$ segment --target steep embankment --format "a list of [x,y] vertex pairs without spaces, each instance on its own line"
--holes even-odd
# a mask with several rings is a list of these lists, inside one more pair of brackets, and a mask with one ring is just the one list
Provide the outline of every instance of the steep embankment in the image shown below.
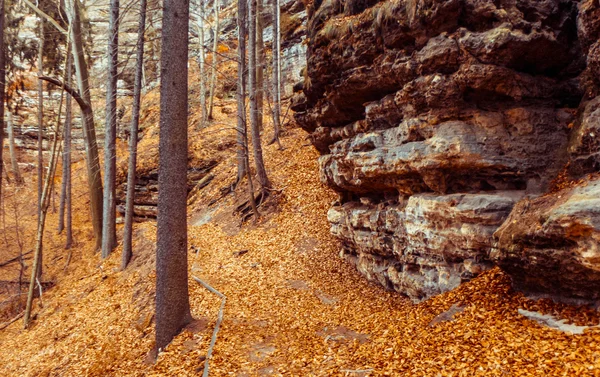
[[[543,2],[517,1],[347,1],[328,0],[315,2],[308,12],[308,68],[302,91],[293,99],[296,118],[320,152],[321,180],[341,194],[328,213],[333,233],[343,241],[343,255],[371,280],[407,295],[417,301],[448,291],[497,264],[510,273],[517,288],[571,302],[600,300],[600,225],[597,176],[579,179],[598,170],[598,65],[599,7],[594,1],[551,0]],[[552,189],[551,199],[530,200]],[[568,182],[579,182],[578,189]]]

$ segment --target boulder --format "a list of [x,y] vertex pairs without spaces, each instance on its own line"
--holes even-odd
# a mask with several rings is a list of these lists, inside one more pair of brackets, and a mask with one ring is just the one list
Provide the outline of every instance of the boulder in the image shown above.
[[584,179],[577,185],[554,193],[533,199],[525,199],[517,204],[506,221],[494,234],[495,244],[490,256],[492,261],[496,263],[510,275],[515,287],[534,296],[545,296],[561,301],[581,303],[600,300],[600,177]]

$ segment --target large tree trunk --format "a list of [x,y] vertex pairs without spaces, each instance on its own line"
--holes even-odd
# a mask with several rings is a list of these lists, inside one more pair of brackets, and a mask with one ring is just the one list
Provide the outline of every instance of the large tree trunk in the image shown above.
[[273,21],[273,45],[272,50],[273,62],[272,89],[273,105],[272,109],[274,132],[273,138],[269,144],[277,142],[280,148],[282,148],[279,137],[280,135],[281,122],[280,118],[281,108],[281,89],[280,91],[281,84],[280,80],[281,76],[280,55],[281,50],[280,47],[280,9],[279,0],[272,0],[273,14],[274,18]]
[[201,127],[204,127],[206,123],[208,115],[207,110],[206,92],[206,88],[205,81],[206,83],[205,60],[205,48],[204,50],[205,38],[204,29],[205,7],[204,0],[198,0],[199,14],[197,25],[199,40],[199,70],[200,92],[201,121]]
[[213,119],[213,108],[214,98],[216,86],[216,75],[218,59],[218,45],[220,29],[219,12],[219,0],[214,0],[214,20],[215,24],[213,40],[213,52],[211,73],[210,84],[209,101],[208,108],[208,119]]
[[7,114],[7,124],[9,140],[9,149],[12,169],[15,181],[17,185],[23,184],[23,180],[19,169],[17,157],[16,152],[14,137],[14,125],[11,111],[9,112]]
[[[43,82],[38,79],[38,124],[37,122],[38,130],[38,141],[37,172],[38,200],[38,217],[40,216],[41,208],[41,200],[43,188],[43,121],[44,111],[43,88]],[[43,20],[40,16],[39,23],[39,34],[38,57],[38,75],[43,77],[43,57],[44,39]]]
[[249,27],[250,25],[248,47],[249,45],[249,54],[248,58],[249,64],[248,70],[249,74],[250,112],[251,122],[251,133],[254,150],[254,159],[259,182],[263,191],[271,186],[267,176],[264,164],[262,152],[260,132],[258,120],[257,88],[256,75],[257,70],[256,67],[257,56],[256,45],[256,22],[254,22],[256,18],[256,0],[250,0],[249,15]]
[[122,256],[121,269],[125,269],[130,261],[132,254],[132,231],[134,212],[134,199],[136,179],[137,148],[141,98],[141,92],[144,58],[144,36],[146,17],[146,0],[140,0],[140,15],[138,29],[137,51],[136,62],[136,72],[134,86],[134,91],[132,115],[130,130],[129,161],[127,183],[126,209],[123,242],[123,252]]
[[[3,157],[4,129],[4,113],[5,91],[5,46],[4,42],[5,8],[5,0],[0,0],[0,106],[0,176],[0,205],[3,201],[2,192],[2,173],[4,165]],[[1,205],[0,208],[4,208]]]
[[81,31],[80,13],[78,0],[65,0],[69,10],[67,13],[71,24],[71,40],[78,87],[83,99],[89,104],[89,109],[83,115],[83,131],[86,154],[86,159],[88,174],[88,184],[90,195],[90,199],[91,215],[96,243],[96,248],[100,248],[102,237],[102,211],[103,193],[96,137],[89,85],[89,76],[87,66],[85,59]]
[[237,21],[238,29],[238,74],[237,97],[237,126],[236,131],[237,135],[237,175],[236,184],[240,182],[246,174],[246,161],[247,139],[246,135],[247,131],[246,120],[246,103],[245,99],[246,95],[245,88],[246,90],[246,62],[247,8],[246,0],[238,0],[238,17]]
[[161,63],[161,86],[159,160],[159,185],[157,231],[156,280],[156,350],[162,350],[182,328],[192,320],[188,294],[187,227],[187,161],[188,135],[187,131],[188,93],[188,48],[189,0],[164,0]]
[[106,258],[116,245],[116,160],[117,102],[117,87],[118,43],[119,17],[119,0],[111,0],[110,7],[109,35],[108,44],[108,76],[106,102],[106,115],[104,159],[105,170],[104,175],[103,221],[102,240],[102,257]]
[[238,76],[237,99],[237,136],[238,150],[237,154],[238,164],[238,175],[237,182],[240,183],[244,176],[247,176],[249,200],[253,210],[256,222],[259,215],[254,196],[254,189],[249,167],[249,156],[246,117],[246,84],[245,80],[246,74],[246,37],[247,7],[246,0],[238,0]]
[[256,0],[257,5],[255,23],[256,21],[256,96],[257,106],[258,126],[261,131],[263,128],[263,119],[264,97],[264,75],[265,57],[263,31],[263,0]]

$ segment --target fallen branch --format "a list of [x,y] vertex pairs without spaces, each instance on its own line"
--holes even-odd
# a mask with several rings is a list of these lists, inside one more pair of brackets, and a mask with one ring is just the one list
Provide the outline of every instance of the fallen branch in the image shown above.
[[359,369],[357,370],[343,369],[339,371],[342,372],[346,373],[346,375],[349,373],[356,374],[369,373],[373,372],[373,369],[371,368],[367,369]]
[[9,260],[0,263],[0,267],[3,267],[8,265],[19,261],[21,257],[29,254],[33,252],[32,250],[28,252],[23,254],[22,256],[18,256]]
[[0,330],[2,330],[4,329],[21,318],[24,314],[26,312],[23,312],[21,313],[9,321],[1,325],[0,326]]
[[[0,280],[0,285],[9,285],[14,284],[27,285],[30,283],[29,282],[14,280]],[[41,285],[46,287],[50,287],[54,286],[55,282],[51,281],[44,281],[40,282]]]
[[221,293],[209,285],[209,284],[194,276],[192,276],[194,280],[203,286],[212,293],[220,297],[222,300],[217,320],[210,343],[205,362],[204,370],[202,376],[204,377],[208,377],[209,367],[209,361],[211,357],[216,341],[219,328],[222,322],[223,318],[224,307],[226,302],[226,296]]

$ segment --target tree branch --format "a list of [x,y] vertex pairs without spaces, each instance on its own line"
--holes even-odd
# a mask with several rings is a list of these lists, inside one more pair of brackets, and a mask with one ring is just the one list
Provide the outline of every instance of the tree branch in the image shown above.
[[23,0],[27,6],[28,6],[36,13],[40,16],[44,18],[59,30],[62,34],[67,34],[67,30],[61,27],[59,23],[28,0]]
[[77,90],[72,87],[65,84],[58,79],[46,76],[39,76],[38,79],[46,81],[55,85],[63,89],[76,100],[82,111],[89,110],[90,106],[81,96],[78,90]]

